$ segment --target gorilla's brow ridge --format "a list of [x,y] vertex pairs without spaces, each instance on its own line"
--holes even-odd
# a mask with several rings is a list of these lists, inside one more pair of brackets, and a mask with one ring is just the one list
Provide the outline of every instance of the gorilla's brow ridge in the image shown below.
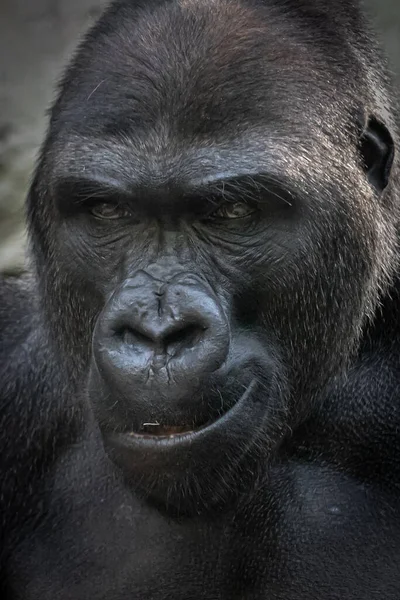
[[286,183],[263,172],[249,174],[223,174],[214,178],[191,182],[193,183],[181,188],[177,186],[175,191],[162,187],[157,190],[149,186],[145,187],[133,184],[129,190],[122,182],[105,180],[100,177],[65,178],[60,180],[56,188],[56,195],[62,197],[73,198],[74,203],[83,204],[91,200],[102,200],[116,198],[131,202],[136,202],[142,197],[158,196],[162,195],[175,196],[175,200],[188,202],[189,198],[193,201],[211,200],[215,203],[237,201],[238,198],[249,201],[261,201],[263,193],[272,195],[291,207],[292,202],[281,194],[285,192],[292,199],[293,194]]
[[[182,156],[177,150],[161,156],[157,153],[143,160],[145,148],[140,145],[136,149],[132,143],[117,143],[103,139],[101,148],[96,139],[82,139],[75,137],[57,146],[57,159],[51,166],[52,189],[57,189],[61,182],[72,182],[84,186],[93,184],[98,192],[104,194],[122,194],[128,200],[144,190],[155,190],[159,193],[168,189],[177,193],[203,194],[239,191],[243,193],[260,192],[261,186],[276,186],[285,190],[291,195],[302,195],[302,179],[299,174],[303,160],[303,149],[294,137],[279,136],[273,133],[261,141],[259,132],[254,133],[237,139],[234,147],[227,152],[217,146],[210,148],[192,148]],[[298,150],[293,154],[293,149],[296,145]],[[244,143],[248,147],[243,150]]]

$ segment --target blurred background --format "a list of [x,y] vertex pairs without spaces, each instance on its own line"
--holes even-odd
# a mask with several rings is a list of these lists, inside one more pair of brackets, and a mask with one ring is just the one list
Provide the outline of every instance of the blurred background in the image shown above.
[[[41,142],[46,124],[46,110],[54,96],[54,85],[60,75],[61,69],[82,34],[96,18],[108,0],[0,0],[0,271],[16,271],[22,267],[24,259],[23,203],[32,171],[37,150]],[[365,6],[376,25],[384,45],[387,49],[400,92],[400,0],[364,0]]]

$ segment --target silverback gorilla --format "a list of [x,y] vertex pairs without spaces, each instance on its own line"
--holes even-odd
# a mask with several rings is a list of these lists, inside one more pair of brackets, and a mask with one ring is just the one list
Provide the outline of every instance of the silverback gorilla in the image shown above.
[[31,243],[32,275],[2,281],[0,323],[0,453],[1,597],[7,600],[400,600],[400,480],[399,167],[395,119],[382,58],[354,0],[116,0],[83,41],[62,82],[27,201],[27,217]]

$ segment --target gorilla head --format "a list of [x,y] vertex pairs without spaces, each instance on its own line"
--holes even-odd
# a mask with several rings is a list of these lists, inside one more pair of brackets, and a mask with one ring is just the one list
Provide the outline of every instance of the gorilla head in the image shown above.
[[328,382],[344,368],[357,346],[364,323],[373,313],[393,271],[397,220],[390,177],[394,156],[390,121],[375,95],[373,62],[363,39],[352,45],[347,39],[346,26],[329,29],[333,19],[356,24],[359,16],[351,4],[314,9],[312,18],[302,2],[155,0],[146,3],[121,1],[112,6],[83,42],[63,81],[28,201],[31,238],[49,332],[62,357],[73,391],[84,388],[103,435],[105,446],[128,480],[157,501],[207,506],[225,499],[245,473],[255,478],[257,466],[269,461],[290,431],[305,417]]

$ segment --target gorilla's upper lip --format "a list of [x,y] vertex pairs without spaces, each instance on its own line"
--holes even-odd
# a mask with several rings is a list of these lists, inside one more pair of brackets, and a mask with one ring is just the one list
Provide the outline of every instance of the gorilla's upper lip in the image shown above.
[[226,426],[228,422],[240,420],[243,410],[257,383],[254,378],[239,399],[229,408],[217,417],[197,426],[179,426],[161,425],[157,422],[144,424],[148,427],[147,431],[128,431],[116,433],[106,433],[105,437],[110,444],[115,447],[122,447],[127,450],[130,448],[137,450],[141,447],[144,450],[151,447],[156,448],[161,444],[164,448],[170,445],[176,446],[188,442],[191,444],[196,441],[200,441],[203,436],[211,435],[222,427]]

